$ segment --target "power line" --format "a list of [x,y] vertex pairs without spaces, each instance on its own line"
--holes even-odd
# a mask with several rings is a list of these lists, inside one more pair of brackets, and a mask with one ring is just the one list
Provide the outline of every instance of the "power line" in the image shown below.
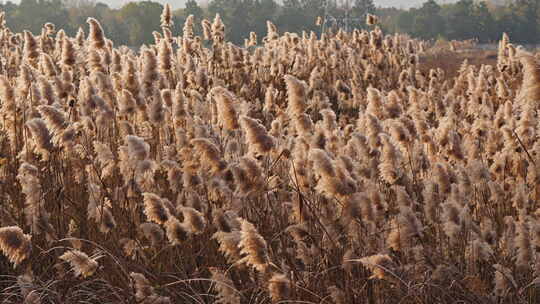
[[340,6],[338,6],[338,0],[334,0],[333,2],[336,8],[341,7],[344,11],[343,17],[339,17],[333,16],[330,12],[330,5],[332,0],[324,0],[323,4],[324,6],[324,13],[322,27],[322,32],[324,33],[326,29],[327,22],[332,23],[335,28],[339,25],[343,25],[344,30],[349,33],[350,29],[350,25],[356,23],[361,24],[365,18],[368,12],[363,12],[362,16],[357,18],[351,17],[351,13],[352,9],[350,5],[350,0],[340,0]]

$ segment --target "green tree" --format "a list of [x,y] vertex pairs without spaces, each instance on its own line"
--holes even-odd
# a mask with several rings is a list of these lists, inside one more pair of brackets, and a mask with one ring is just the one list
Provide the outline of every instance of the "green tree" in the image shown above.
[[71,32],[67,10],[61,0],[21,0],[20,4],[13,14],[13,19],[12,29],[16,31],[29,30],[35,34],[39,34],[43,25],[48,22],[53,23],[58,28],[62,28],[67,32]]
[[204,14],[203,10],[195,0],[188,0],[185,5],[184,13],[186,16],[193,15],[196,21],[200,22],[203,18]]
[[364,18],[369,12],[369,14],[373,14],[376,12],[376,8],[374,3],[373,0],[354,0],[353,8],[352,6],[354,16],[360,18]]
[[112,10],[106,5],[102,3],[97,3],[95,8],[97,12],[96,16],[100,22],[106,34],[107,38],[112,40],[116,44],[120,45],[124,45],[129,44],[128,35],[129,37],[129,29],[126,23],[124,22],[116,11]]
[[521,32],[521,28],[522,26],[517,15],[516,14],[515,10],[509,7],[501,10],[500,14],[497,19],[497,26],[499,33],[506,32],[512,39],[512,41],[523,42],[522,38],[523,34]]
[[496,22],[493,16],[490,12],[485,1],[480,3],[476,4],[475,9],[473,13],[473,17],[476,22],[475,27],[476,25],[475,31],[477,36],[481,42],[491,42],[496,41],[501,38],[497,31]]
[[223,20],[227,18],[227,12],[229,7],[228,4],[228,0],[211,0],[208,4],[207,10],[210,18],[212,19],[216,14],[219,14]]
[[408,33],[412,33],[413,31],[413,27],[415,22],[416,14],[416,9],[412,9],[410,10],[401,12],[397,17],[396,24],[396,30],[397,32]]
[[[276,25],[283,31],[293,32],[297,32],[301,30],[304,25],[308,22],[307,18],[304,14],[302,3],[298,0],[284,0],[283,4],[277,19]],[[312,24],[317,20],[311,20]]]
[[459,0],[456,4],[451,6],[449,10],[449,14],[450,15],[446,16],[448,22],[447,31],[447,37],[450,39],[469,39],[475,37],[475,31],[477,28],[475,24],[475,19],[473,18],[474,10],[474,4],[472,0]]
[[275,22],[278,5],[274,0],[255,0],[253,3],[251,15],[251,31],[255,32],[259,38],[259,42],[266,34],[267,29],[266,26],[266,21],[270,21]]
[[13,26],[16,22],[16,18],[15,20],[14,15],[18,9],[18,5],[10,1],[6,1],[8,2],[2,3],[0,5],[0,10],[1,10],[6,13],[5,14],[6,21],[8,25],[9,26],[13,28]]
[[437,38],[440,34],[444,35],[445,29],[445,21],[441,18],[440,14],[441,8],[434,0],[429,0],[425,2],[421,8],[417,10],[417,13],[413,23],[412,31],[414,35],[424,39],[430,39]]
[[250,14],[253,4],[252,0],[231,0],[230,3],[231,8],[228,22],[229,24],[228,28],[226,28],[226,33],[229,40],[237,44],[242,44],[244,38],[246,38],[249,33],[251,29]]
[[352,8],[350,13],[348,17],[356,21],[351,23],[354,27],[362,28],[366,28],[367,26],[365,22],[367,14],[376,14],[376,8],[373,0],[354,0]]
[[160,18],[163,8],[161,4],[149,1],[143,1],[139,2],[131,2],[120,9],[119,16],[128,27],[129,28],[127,41],[129,45],[136,46],[153,42],[153,31],[160,31]]
[[202,29],[201,22],[204,17],[205,12],[204,11],[195,0],[188,0],[185,5],[185,7],[182,11],[181,16],[174,16],[173,19],[174,24],[173,25],[172,30],[181,32],[184,26],[186,20],[189,15],[193,15],[194,19],[194,24],[193,29],[195,35],[202,35]]
[[243,39],[249,34],[251,27],[253,17],[251,15],[254,6],[253,0],[212,0],[208,6],[208,11],[211,19],[218,13],[225,25],[225,33],[227,39],[237,44],[243,43]]
[[540,0],[515,0],[513,7],[516,13],[519,18],[518,26],[521,27],[522,33],[529,37],[523,37],[520,35],[520,40],[529,40],[535,43],[539,41],[538,35],[540,31],[539,27],[540,23],[539,21],[540,11]]
[[[324,0],[302,0],[300,1],[302,9],[298,17],[305,23],[301,26],[300,25],[300,30],[311,31],[315,31],[318,29],[316,25],[316,21],[317,17],[325,15],[325,5],[327,8],[327,12],[331,15],[338,17],[338,16],[341,13],[337,11],[336,7],[335,2]],[[339,16],[339,17],[343,17],[343,15]]]

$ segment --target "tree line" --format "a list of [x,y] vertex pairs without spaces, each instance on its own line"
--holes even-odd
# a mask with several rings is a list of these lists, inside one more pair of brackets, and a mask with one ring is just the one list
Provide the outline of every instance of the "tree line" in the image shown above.
[[[366,27],[364,20],[367,13],[379,16],[380,26],[388,33],[399,32],[425,39],[441,39],[456,40],[477,39],[481,42],[490,42],[498,40],[504,32],[508,33],[514,41],[521,43],[537,43],[540,38],[540,0],[516,0],[505,6],[496,6],[482,1],[462,0],[452,4],[439,4],[433,0],[428,0],[420,7],[407,10],[392,8],[376,8],[372,0],[333,1],[329,0],[284,0],[278,2],[274,0],[210,0],[206,6],[202,7],[194,0],[187,0],[185,7],[174,11],[173,33],[179,34],[187,17],[192,14],[195,18],[195,30],[201,32],[200,21],[206,18],[211,20],[218,12],[226,26],[226,35],[229,40],[241,45],[252,30],[259,38],[266,34],[266,20],[272,21],[280,31],[296,32],[313,31],[319,34],[323,31],[346,27],[350,29]],[[35,34],[39,34],[44,23],[49,22],[64,30],[68,35],[74,35],[80,27],[85,27],[87,17],[92,16],[99,20],[110,39],[117,45],[138,46],[152,42],[154,38],[152,32],[160,30],[160,15],[164,6],[156,2],[148,1],[131,2],[119,8],[112,8],[103,3],[90,0],[21,0],[19,5],[9,1],[0,3],[0,9],[6,13],[6,21],[9,27],[15,31],[29,30]]]
[[479,42],[486,43],[498,41],[504,31],[511,36],[513,42],[533,44],[539,43],[540,19],[540,0],[514,0],[505,5],[495,5],[490,1],[461,0],[451,4],[439,5],[435,0],[428,0],[420,7],[405,11],[392,9],[381,9],[379,13],[385,16],[385,25],[388,31],[409,33],[413,36],[425,39],[440,39],[457,40],[478,39]]

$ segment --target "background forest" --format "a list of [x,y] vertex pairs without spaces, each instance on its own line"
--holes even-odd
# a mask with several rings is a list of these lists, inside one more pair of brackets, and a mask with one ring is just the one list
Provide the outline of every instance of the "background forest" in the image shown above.
[[[400,32],[424,39],[436,39],[463,40],[475,38],[484,43],[496,41],[505,31],[518,43],[537,44],[540,37],[540,0],[515,0],[506,5],[496,5],[483,1],[463,0],[450,4],[439,4],[433,0],[427,1],[420,7],[407,10],[394,8],[377,8],[371,0],[350,0],[348,6],[346,1],[330,1],[327,7],[328,16],[332,16],[327,24],[331,26],[344,26],[343,21],[347,16],[349,27],[364,28],[364,17],[367,12],[380,16],[383,30],[388,33]],[[30,30],[35,34],[39,34],[45,22],[50,22],[63,29],[70,35],[74,35],[79,27],[84,26],[88,15],[98,19],[111,40],[117,45],[139,46],[153,41],[152,32],[160,29],[159,19],[163,6],[157,2],[147,1],[132,2],[117,9],[112,8],[103,3],[85,0],[21,0],[20,5],[9,1],[0,4],[0,9],[6,12],[8,26],[14,31]],[[179,33],[188,15],[195,15],[195,30],[200,32],[200,21],[205,18],[213,18],[216,13],[220,14],[226,26],[228,40],[241,44],[250,31],[254,31],[262,38],[266,30],[266,21],[271,20],[280,31],[299,32],[305,30],[320,33],[321,27],[316,25],[317,16],[324,16],[326,0],[286,0],[277,2],[273,0],[211,0],[202,7],[196,0],[188,0],[184,8],[174,11],[174,33]],[[342,21],[337,24],[333,20]]]

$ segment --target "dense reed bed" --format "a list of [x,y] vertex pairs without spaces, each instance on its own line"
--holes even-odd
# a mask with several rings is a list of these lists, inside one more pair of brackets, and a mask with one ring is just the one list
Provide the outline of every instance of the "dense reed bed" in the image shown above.
[[195,36],[193,18],[188,18],[182,33],[172,33],[169,6],[162,14],[162,32],[155,34],[155,45],[143,46],[139,52],[111,45],[97,20],[88,18],[89,29],[71,37],[47,23],[41,35],[13,33],[1,21],[0,42],[1,161],[0,174],[0,303],[336,303],[537,303],[540,299],[539,127],[540,71],[536,58],[512,45],[506,35],[500,43],[497,66],[473,67],[464,62],[457,76],[449,79],[441,68],[422,73],[418,59],[428,44],[402,36],[385,36],[377,26],[376,17],[367,17],[372,31],[326,33],[321,38],[312,33],[281,33],[269,22],[267,37],[249,36],[243,48],[226,42],[221,18],[202,21],[203,37]]

